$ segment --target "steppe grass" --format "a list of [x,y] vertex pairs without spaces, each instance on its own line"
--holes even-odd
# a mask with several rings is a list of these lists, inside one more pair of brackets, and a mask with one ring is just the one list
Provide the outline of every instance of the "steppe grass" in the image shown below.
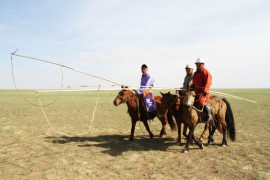
[[[149,122],[151,130],[155,135],[154,139],[150,139],[142,123],[137,124],[135,132],[135,142],[128,142],[130,132],[131,124],[126,105],[115,107],[112,102],[118,92],[114,91],[90,92],[69,92],[55,93],[42,92],[38,94],[43,105],[56,102],[44,109],[49,121],[56,130],[70,134],[72,137],[64,136],[53,131],[49,126],[42,112],[40,107],[28,104],[15,90],[0,90],[0,174],[1,179],[185,179],[270,179],[270,147],[269,143],[270,131],[270,89],[214,89],[218,91],[257,101],[255,104],[228,98],[233,110],[236,126],[236,142],[227,141],[229,146],[224,148],[220,146],[221,140],[221,134],[215,133],[215,142],[201,150],[195,145],[191,145],[191,151],[187,154],[180,153],[184,147],[177,145],[176,140],[177,134],[168,128],[168,135],[162,138],[158,137],[161,125],[158,119]],[[35,91],[21,91],[21,95],[27,100],[34,104],[39,104]],[[98,96],[99,98],[97,109],[91,129],[87,134],[80,136],[76,135],[87,131],[92,121],[92,113]],[[194,135],[199,136],[203,128],[203,124],[199,124]],[[156,90],[155,95],[160,94]]]

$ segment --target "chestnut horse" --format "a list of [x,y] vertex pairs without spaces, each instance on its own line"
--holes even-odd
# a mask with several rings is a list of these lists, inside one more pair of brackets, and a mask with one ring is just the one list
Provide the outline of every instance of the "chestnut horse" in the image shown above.
[[[149,118],[146,111],[145,106],[143,103],[143,99],[142,97],[137,95],[136,91],[134,92],[128,89],[124,89],[119,92],[117,96],[114,100],[113,102],[115,106],[119,106],[121,104],[126,103],[128,108],[128,113],[131,118],[132,125],[131,130],[131,132],[129,140],[132,141],[134,140],[134,133],[136,124],[139,120],[143,122],[145,127],[149,134],[151,139],[152,139],[154,135],[153,134],[150,129],[148,123]],[[174,121],[172,120],[167,119],[166,113],[166,109],[162,106],[161,101],[162,96],[155,96],[154,98],[156,102],[158,114],[157,116],[159,120],[160,120],[162,124],[162,128],[160,132],[160,137],[167,134],[166,130],[166,126],[167,122],[168,122],[172,130],[176,130],[176,125]]]
[[[210,96],[210,97],[207,103],[211,106],[212,113],[213,117],[213,121],[215,122],[215,126],[212,126],[211,132],[210,133],[208,137],[208,144],[210,144],[212,140],[212,138],[216,129],[216,127],[221,127],[223,136],[222,142],[222,146],[227,146],[227,141],[226,136],[228,132],[229,138],[233,141],[235,141],[235,124],[233,115],[231,107],[229,102],[225,99],[220,99],[219,97],[215,96]],[[189,132],[185,148],[183,152],[188,152],[189,150],[189,146],[190,140],[194,140],[197,145],[202,149],[203,149],[203,144],[199,141],[195,139],[194,132],[196,126],[201,119],[201,121],[205,120],[201,118],[203,118],[197,109],[193,106],[195,101],[195,95],[196,95],[194,90],[190,90],[186,92],[186,95],[183,101],[185,108],[183,108],[183,123],[189,127]]]

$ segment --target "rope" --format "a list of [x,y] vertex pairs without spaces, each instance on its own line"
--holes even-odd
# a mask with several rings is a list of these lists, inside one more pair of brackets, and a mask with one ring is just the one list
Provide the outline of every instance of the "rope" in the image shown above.
[[[203,112],[203,110],[205,105],[206,99],[205,97],[204,101],[203,105],[204,104],[202,107],[202,109],[199,109],[194,106],[194,105],[193,103],[192,108],[199,112]],[[193,100],[197,102],[200,101],[201,97],[202,97],[202,93],[198,94],[195,95],[199,95],[199,99],[197,100]]]
[[74,135],[70,135],[64,132],[62,132],[54,128],[51,124],[45,112],[43,107],[39,96],[38,91],[36,91],[36,95],[39,103],[40,105],[41,110],[50,128],[57,133],[70,137],[75,135],[76,136],[80,136],[86,134],[90,131],[95,118],[95,114],[97,109],[97,106],[99,98],[99,88],[98,90],[98,94],[95,105],[92,116],[92,119],[89,126],[87,131],[80,134],[70,133]]
[[112,81],[108,79],[103,78],[99,76],[95,75],[85,72],[81,71],[76,69],[62,64],[56,63],[46,60],[41,59],[28,56],[16,54],[16,53],[18,49],[15,52],[11,53],[11,57],[14,56],[16,56],[29,59],[38,61],[46,63],[51,64],[65,68],[66,68],[73,71],[86,75],[94,77],[105,81],[110,82],[117,85],[122,86],[122,84]]
[[[11,56],[11,61],[12,77],[14,86],[16,90],[22,99],[28,103],[34,106],[38,107],[41,105],[36,104],[31,102],[25,98],[24,97],[18,89],[15,81],[14,68],[13,58],[12,55],[14,55],[13,53]],[[61,96],[57,96],[59,97],[55,99],[53,102],[43,105],[43,107],[45,107],[49,106],[53,104],[61,98],[59,98]],[[63,89],[63,71],[61,67],[61,89]],[[61,91],[60,91],[58,95],[60,95]]]

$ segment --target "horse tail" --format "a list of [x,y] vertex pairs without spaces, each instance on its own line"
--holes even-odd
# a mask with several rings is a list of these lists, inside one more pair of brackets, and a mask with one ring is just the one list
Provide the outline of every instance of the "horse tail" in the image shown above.
[[172,113],[169,109],[166,115],[167,115],[168,122],[170,127],[172,131],[176,131],[177,129],[177,127],[172,115]]
[[229,102],[224,98],[222,99],[227,106],[225,118],[227,126],[227,128],[229,131],[229,136],[232,141],[235,141],[236,136],[235,131],[235,123],[233,113]]

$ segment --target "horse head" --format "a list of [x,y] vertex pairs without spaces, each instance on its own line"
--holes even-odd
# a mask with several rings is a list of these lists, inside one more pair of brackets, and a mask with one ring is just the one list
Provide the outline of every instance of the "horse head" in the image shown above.
[[177,97],[178,96],[170,93],[171,92],[165,93],[160,92],[162,96],[161,101],[162,106],[166,108],[167,109],[171,107],[174,102],[175,104],[175,101]]
[[124,89],[120,91],[114,100],[113,103],[115,106],[119,106],[120,104],[125,103],[130,100],[134,98],[135,94],[130,90]]
[[195,99],[195,91],[193,90],[188,90],[186,93],[186,94],[183,100],[183,105],[189,108],[193,106]]

